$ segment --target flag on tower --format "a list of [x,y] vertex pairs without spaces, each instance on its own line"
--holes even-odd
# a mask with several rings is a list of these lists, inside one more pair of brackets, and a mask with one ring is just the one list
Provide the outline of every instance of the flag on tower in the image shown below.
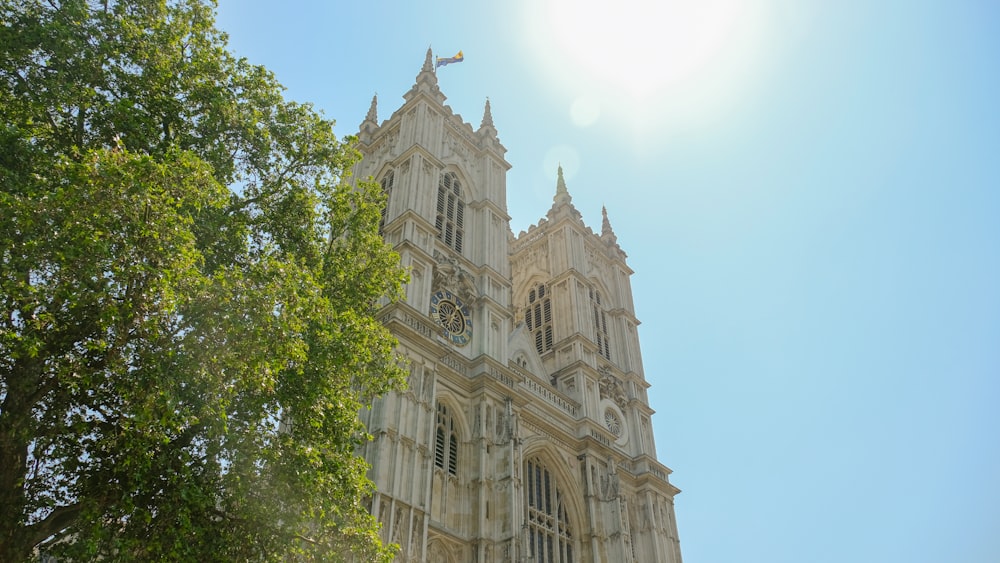
[[461,62],[465,59],[461,50],[453,57],[443,58],[437,56],[435,69],[440,67],[448,64]]

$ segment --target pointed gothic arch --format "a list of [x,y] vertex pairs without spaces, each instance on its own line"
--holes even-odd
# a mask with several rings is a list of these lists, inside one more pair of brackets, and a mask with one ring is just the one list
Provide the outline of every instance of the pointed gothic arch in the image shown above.
[[580,538],[581,532],[586,526],[580,501],[582,495],[576,479],[566,469],[566,464],[556,455],[551,455],[546,445],[525,453],[522,470],[522,483],[524,491],[524,521],[528,554],[536,563],[577,563],[582,560]]
[[470,474],[468,468],[472,461],[467,446],[471,432],[458,400],[446,394],[439,394],[435,403],[434,425],[429,446],[429,463],[431,484],[430,513],[432,520],[445,523],[447,527],[461,530],[466,523],[462,521],[462,512],[456,508],[461,505],[463,490]]
[[427,553],[428,563],[458,563],[458,561],[454,554],[448,545],[439,539],[434,539],[429,542]]
[[436,413],[434,439],[434,463],[435,467],[453,476],[458,476],[459,441],[455,421],[456,416],[453,408],[449,407],[448,404],[439,400],[436,404]]
[[531,288],[535,287],[540,284],[545,284],[550,285],[550,276],[545,272],[537,268],[530,268],[533,270],[531,274],[527,276],[513,288],[512,297],[513,302],[519,306],[523,305],[526,301]]
[[586,280],[590,287],[596,291],[600,291],[605,307],[609,309],[613,308],[615,299],[613,299],[614,295],[609,286],[601,279],[595,276],[591,276]]

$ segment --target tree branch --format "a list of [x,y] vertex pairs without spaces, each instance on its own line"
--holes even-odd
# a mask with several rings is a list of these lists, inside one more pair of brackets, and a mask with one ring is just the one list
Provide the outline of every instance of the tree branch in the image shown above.
[[33,546],[37,546],[47,539],[66,529],[75,522],[83,510],[83,506],[80,502],[68,505],[56,507],[46,518],[40,521],[26,527],[26,536],[29,542]]

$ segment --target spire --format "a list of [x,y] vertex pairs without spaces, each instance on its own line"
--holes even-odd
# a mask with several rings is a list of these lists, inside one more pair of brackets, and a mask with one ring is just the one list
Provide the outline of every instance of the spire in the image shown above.
[[552,206],[546,215],[551,221],[563,216],[569,216],[579,220],[583,218],[577,209],[572,205],[572,198],[569,193],[564,178],[561,163],[558,167],[557,187]]
[[372,99],[370,107],[365,118],[359,127],[359,140],[364,143],[369,142],[373,133],[378,129],[377,116],[377,94],[375,94]]
[[554,198],[555,204],[570,203],[572,199],[568,192],[563,175],[563,170],[560,163],[558,167],[557,189]]
[[443,105],[445,97],[440,91],[438,84],[436,73],[434,71],[432,48],[428,47],[424,61],[420,71],[416,77],[415,83],[407,93],[403,97],[408,102],[414,98],[420,93],[428,95],[438,103]]
[[436,74],[434,70],[432,48],[429,46],[421,69],[416,78],[417,86],[423,81],[429,81],[435,88],[437,85],[437,81]]
[[484,114],[482,120],[480,128],[488,127],[495,128],[493,120],[489,98],[487,97],[485,104]]
[[603,215],[601,238],[606,240],[613,244],[617,242],[617,238],[613,231],[609,221],[606,207],[602,205],[602,217]]
[[430,45],[427,50],[425,60],[421,72],[433,72],[433,61],[432,50]]
[[367,121],[371,121],[377,123],[377,92],[372,99],[371,104],[365,119]]
[[480,126],[476,133],[480,140],[481,145],[484,149],[489,147],[499,151],[501,155],[505,150],[499,143],[497,136],[497,131],[494,125],[490,102],[489,98],[487,98],[485,104],[483,116]]

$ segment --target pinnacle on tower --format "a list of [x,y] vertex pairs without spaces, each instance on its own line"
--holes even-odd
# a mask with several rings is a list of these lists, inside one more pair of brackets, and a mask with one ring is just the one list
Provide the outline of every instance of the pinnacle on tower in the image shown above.
[[428,47],[424,61],[420,71],[416,77],[415,83],[407,93],[403,96],[408,102],[420,93],[428,95],[438,103],[442,104],[446,98],[440,91],[438,84],[437,77],[434,71],[433,58],[432,49]]
[[558,168],[557,190],[553,199],[554,203],[546,215],[550,219],[554,219],[561,216],[569,216],[578,219],[583,219],[578,210],[572,205],[572,199],[566,186],[561,163]]
[[494,125],[490,102],[489,98],[487,98],[485,104],[483,116],[479,129],[477,131],[477,135],[485,146],[489,146],[495,149],[505,150],[499,145],[499,141],[497,137],[497,130]]
[[486,98],[484,113],[480,127],[481,128],[488,127],[495,128],[493,120],[489,98]]
[[617,242],[617,238],[609,222],[606,206],[602,206],[602,217],[603,215],[601,238],[606,240],[613,244]]
[[367,121],[371,121],[377,123],[377,92],[372,99],[371,104],[365,119]]
[[378,129],[377,116],[377,94],[373,96],[371,104],[367,114],[365,118],[359,127],[359,141],[366,143],[370,140],[370,136]]
[[437,79],[433,63],[433,56],[431,47],[429,46],[421,69],[416,78],[417,85],[424,81],[429,81],[433,87],[437,87]]
[[558,169],[557,190],[554,199],[554,203],[559,204],[570,203],[572,199],[567,189],[563,174],[563,170],[560,163]]
[[433,59],[432,50],[430,45],[427,50],[425,60],[421,72],[433,72]]

